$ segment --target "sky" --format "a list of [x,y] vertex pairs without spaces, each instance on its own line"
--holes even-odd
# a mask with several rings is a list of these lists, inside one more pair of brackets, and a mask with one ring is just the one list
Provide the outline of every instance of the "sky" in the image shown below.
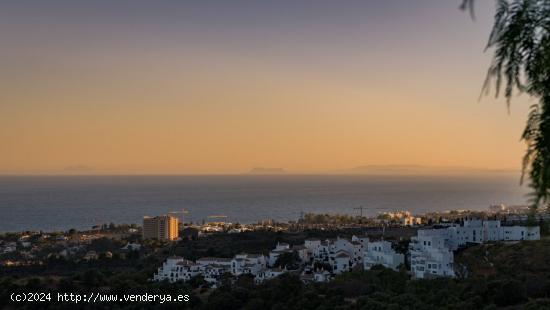
[[298,1],[172,1],[110,0],[78,1],[5,0],[0,2],[0,174],[208,174],[243,173],[254,167],[282,168],[290,172],[340,171],[366,165],[414,165],[519,170],[525,145],[519,140],[531,100],[525,96],[514,98],[508,111],[505,100],[489,96],[478,98],[492,54],[484,51],[494,12],[494,1],[476,1],[476,20],[458,9],[461,0]]

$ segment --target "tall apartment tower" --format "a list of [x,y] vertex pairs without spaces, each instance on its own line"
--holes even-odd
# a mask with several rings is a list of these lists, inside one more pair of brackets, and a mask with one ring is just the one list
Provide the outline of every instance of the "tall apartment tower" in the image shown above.
[[178,219],[174,217],[166,215],[153,217],[145,216],[143,219],[143,231],[142,229],[144,239],[155,239],[165,241],[170,241],[177,240],[178,236]]

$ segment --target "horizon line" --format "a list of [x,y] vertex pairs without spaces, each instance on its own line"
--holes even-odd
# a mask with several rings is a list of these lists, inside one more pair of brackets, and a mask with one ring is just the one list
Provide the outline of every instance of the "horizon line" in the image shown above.
[[373,176],[381,177],[398,176],[402,177],[427,176],[477,176],[501,174],[521,174],[521,170],[487,170],[485,171],[439,172],[425,173],[398,172],[380,173],[350,173],[328,172],[302,172],[280,173],[84,173],[80,174],[54,173],[31,173],[9,174],[4,174],[0,173],[0,177],[87,177],[91,177],[110,176],[115,177],[134,176],[138,177],[143,176],[252,176],[250,177],[259,176],[318,176]]

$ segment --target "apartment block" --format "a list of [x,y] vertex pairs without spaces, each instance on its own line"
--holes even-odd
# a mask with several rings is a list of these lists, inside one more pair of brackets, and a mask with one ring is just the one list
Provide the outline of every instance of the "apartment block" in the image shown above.
[[178,219],[171,216],[164,215],[162,216],[151,217],[147,216],[143,218],[143,239],[155,239],[165,241],[173,241],[178,239]]

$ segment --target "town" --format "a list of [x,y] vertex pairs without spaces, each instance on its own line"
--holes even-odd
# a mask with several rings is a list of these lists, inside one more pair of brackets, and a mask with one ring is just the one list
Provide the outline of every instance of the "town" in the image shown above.
[[[458,210],[414,215],[407,211],[382,212],[374,217],[343,215],[315,214],[304,214],[299,220],[283,223],[267,220],[251,224],[243,224],[218,221],[204,221],[200,223],[185,222],[172,214],[154,217],[144,217],[142,226],[134,224],[128,225],[103,224],[94,226],[91,230],[79,231],[72,229],[62,232],[17,232],[0,234],[0,265],[6,267],[42,265],[53,259],[77,261],[92,261],[101,258],[123,258],[136,252],[146,255],[158,255],[158,249],[194,239],[203,239],[216,234],[235,234],[261,232],[284,232],[292,234],[308,231],[326,232],[328,238],[321,238],[318,245],[306,236],[291,246],[280,244],[272,251],[268,248],[259,249],[264,258],[250,259],[240,257],[250,265],[255,260],[260,267],[255,267],[253,274],[260,274],[259,280],[283,272],[274,267],[278,253],[296,253],[300,259],[299,265],[306,280],[316,272],[337,274],[345,269],[350,270],[360,265],[367,269],[372,257],[392,262],[380,264],[395,269],[404,262],[402,256],[407,256],[407,262],[415,276],[422,277],[416,270],[422,270],[422,266],[416,267],[416,251],[410,246],[431,238],[430,252],[450,250],[451,254],[443,255],[441,251],[437,257],[448,257],[442,266],[452,263],[452,252],[469,244],[493,241],[536,240],[541,237],[539,228],[521,226],[528,221],[528,209],[524,207],[496,205],[485,211]],[[411,244],[397,253],[393,250],[395,242],[411,240]],[[550,220],[548,214],[541,212],[536,215],[536,224]],[[347,239],[338,237],[342,231],[353,231],[356,235]],[[190,275],[202,274],[208,264],[203,263],[201,272],[193,272],[181,276],[183,280]],[[159,272],[154,279],[170,279],[165,272]],[[344,255],[348,256],[349,263],[343,269]],[[227,262],[216,261],[214,265],[227,266]],[[232,274],[239,275],[240,271],[236,270]],[[318,279],[329,279],[327,275]],[[316,266],[324,266],[318,271]],[[394,244],[389,243],[388,239],[392,239]],[[160,268],[167,271],[171,268]],[[341,258],[336,258],[341,253]]]
[[[524,207],[493,206],[485,211],[454,211],[413,215],[406,211],[384,212],[372,217],[331,214],[305,214],[295,221],[283,223],[267,220],[249,224],[232,223],[218,220],[192,223],[171,214],[144,217],[142,225],[102,224],[85,231],[71,230],[59,232],[21,232],[0,234],[0,297],[7,298],[13,290],[37,290],[46,292],[85,291],[98,287],[105,292],[177,292],[189,294],[191,309],[219,303],[215,308],[240,309],[246,303],[258,304],[254,296],[273,295],[261,303],[267,305],[281,303],[280,296],[295,296],[284,303],[287,309],[294,299],[306,301],[315,309],[324,305],[357,305],[380,302],[392,302],[391,296],[409,296],[419,306],[427,303],[441,307],[446,300],[426,299],[429,292],[437,292],[458,298],[462,290],[471,290],[480,285],[489,285],[508,294],[492,294],[485,304],[508,305],[527,302],[529,298],[543,298],[547,282],[544,277],[550,272],[545,263],[550,252],[548,214],[544,212],[531,213]],[[355,298],[377,290],[391,295],[370,295],[362,301]],[[476,293],[466,299],[469,306],[479,301]],[[403,291],[403,286],[414,291],[412,297]],[[519,272],[526,283],[514,280]],[[460,285],[461,290],[450,289],[449,285]],[[424,285],[432,289],[418,291]],[[330,289],[335,299],[325,293]],[[507,291],[510,285],[515,289],[511,292]]]
[[[502,241],[506,242],[540,240],[540,226],[501,226],[500,220],[466,220],[458,224],[436,225],[436,228],[418,230],[417,235],[411,238],[407,253],[397,253],[394,249],[392,243],[384,240],[371,241],[368,236],[352,236],[351,240],[340,238],[323,240],[317,239],[306,239],[303,244],[290,246],[286,243],[278,243],[268,255],[241,253],[231,258],[203,257],[193,262],[180,257],[169,257],[153,278],[156,281],[187,281],[194,277],[201,276],[213,287],[217,286],[224,275],[229,274],[236,277],[246,274],[254,277],[256,284],[288,272],[297,273],[304,282],[325,282],[330,280],[332,276],[358,268],[368,270],[377,265],[396,270],[405,266],[405,254],[409,262],[411,274],[414,278],[447,277],[455,277],[453,266],[453,252],[468,245]],[[178,220],[165,218],[158,218],[168,222]],[[159,230],[164,231],[163,225]]]

